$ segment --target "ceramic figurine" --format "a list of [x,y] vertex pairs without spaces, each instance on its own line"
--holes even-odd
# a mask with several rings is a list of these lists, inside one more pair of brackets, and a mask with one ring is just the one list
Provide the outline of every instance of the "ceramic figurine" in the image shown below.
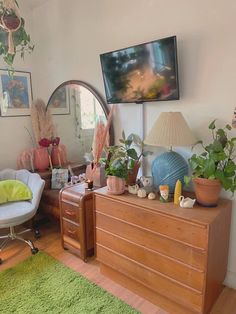
[[141,187],[145,189],[147,193],[149,193],[153,191],[153,177],[151,176],[141,176],[140,179]]
[[148,195],[148,199],[153,200],[156,198],[156,194],[154,192],[150,192]]
[[163,202],[169,202],[169,186],[167,185],[161,185],[159,186],[160,194],[160,201]]
[[177,180],[175,185],[174,196],[174,203],[175,205],[179,205],[180,201],[179,199],[182,193],[182,184],[180,180]]
[[137,196],[141,198],[145,198],[147,195],[147,193],[145,189],[144,188],[140,188],[137,193]]
[[128,192],[132,194],[137,194],[139,189],[139,188],[138,184],[134,184],[136,185],[131,185],[133,186],[129,185],[128,188]]
[[196,199],[192,199],[188,197],[186,198],[183,197],[185,196],[180,196],[179,199],[180,203],[180,207],[185,208],[193,208],[194,202],[195,204]]

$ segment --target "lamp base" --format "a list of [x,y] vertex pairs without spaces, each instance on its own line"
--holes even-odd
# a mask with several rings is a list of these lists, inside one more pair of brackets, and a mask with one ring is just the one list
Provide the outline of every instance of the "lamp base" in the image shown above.
[[155,158],[152,164],[152,174],[154,181],[154,185],[158,190],[159,192],[159,185],[169,185],[170,193],[174,193],[175,185],[177,180],[180,180],[184,185],[184,176],[188,174],[188,165],[186,161],[182,156],[177,153],[173,151],[163,153]]

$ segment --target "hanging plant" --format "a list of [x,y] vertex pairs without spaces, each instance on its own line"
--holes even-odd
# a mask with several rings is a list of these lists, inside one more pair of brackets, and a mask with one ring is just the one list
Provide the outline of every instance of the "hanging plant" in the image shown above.
[[0,0],[0,54],[7,65],[13,70],[13,64],[16,53],[20,53],[21,57],[24,58],[25,51],[31,53],[35,47],[31,42],[30,34],[29,36],[25,30],[25,21],[20,15],[18,4],[16,0]]

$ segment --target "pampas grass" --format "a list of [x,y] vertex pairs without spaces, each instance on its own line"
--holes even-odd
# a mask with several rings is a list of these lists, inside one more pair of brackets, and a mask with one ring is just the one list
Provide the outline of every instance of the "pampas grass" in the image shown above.
[[98,166],[99,166],[99,161],[102,155],[105,146],[108,146],[109,140],[109,134],[108,132],[111,124],[113,113],[115,109],[115,106],[113,105],[108,116],[106,125],[102,122],[101,121],[96,124],[93,141],[92,147],[94,159],[93,162],[93,168],[91,172],[90,177],[89,179],[93,180],[94,175]]
[[56,136],[56,133],[55,126],[52,120],[52,116],[50,110],[45,108],[47,107],[46,106],[43,100],[39,99],[38,99],[33,102],[31,109],[31,115],[32,127],[34,136],[37,143],[41,140],[39,139],[45,138],[50,139]]

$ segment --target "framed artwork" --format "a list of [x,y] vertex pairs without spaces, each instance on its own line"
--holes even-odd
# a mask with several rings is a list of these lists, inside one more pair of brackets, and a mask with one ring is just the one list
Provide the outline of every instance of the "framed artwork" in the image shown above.
[[0,69],[0,103],[1,115],[2,117],[13,116],[21,116],[30,115],[30,109],[32,102],[32,93],[31,76],[31,72],[14,71],[13,77],[9,76],[7,70]]
[[55,169],[52,169],[51,188],[52,189],[59,189],[63,188],[68,181],[68,175],[69,177],[68,170],[69,169],[61,169],[63,168],[58,169],[54,168]]
[[69,114],[70,112],[70,91],[69,86],[63,86],[55,90],[50,99],[48,105],[50,109],[52,114],[59,114],[57,115],[64,114]]

